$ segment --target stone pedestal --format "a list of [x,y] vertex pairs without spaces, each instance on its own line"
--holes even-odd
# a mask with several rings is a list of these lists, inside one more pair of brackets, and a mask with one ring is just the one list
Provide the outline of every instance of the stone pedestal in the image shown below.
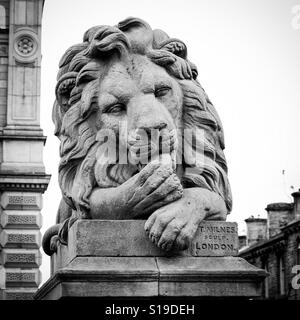
[[181,252],[172,252],[167,255],[152,244],[145,234],[143,220],[125,220],[121,221],[103,220],[82,220],[76,222],[69,231],[68,246],[59,244],[56,252],[51,257],[52,277],[36,292],[35,299],[56,299],[84,297],[88,298],[93,297],[131,298],[144,297],[224,297],[229,298],[234,297],[253,298],[261,296],[261,284],[266,276],[266,272],[251,265],[241,258],[237,257],[238,251],[237,223],[223,222],[202,222],[189,249]]

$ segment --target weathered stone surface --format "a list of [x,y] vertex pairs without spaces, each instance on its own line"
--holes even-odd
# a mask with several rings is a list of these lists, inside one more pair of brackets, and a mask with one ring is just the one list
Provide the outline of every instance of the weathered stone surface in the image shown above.
[[80,220],[82,221],[77,221],[69,231],[68,246],[69,258],[70,260],[77,256],[155,256],[164,255],[163,251],[153,245],[146,235],[144,228],[145,220]]
[[[5,269],[1,264],[0,267],[0,291],[5,288]],[[1,295],[0,297],[1,299]]]
[[33,300],[33,297],[36,291],[36,289],[22,288],[18,289],[8,289],[3,291],[3,299],[6,300]]
[[41,210],[42,208],[42,196],[40,193],[24,192],[15,192],[9,191],[11,192],[3,192],[0,199],[1,207],[5,210]]
[[247,225],[247,245],[251,246],[252,245],[257,242],[260,241],[266,240],[268,237],[269,232],[268,227],[268,223],[267,219],[257,218],[255,218],[252,216],[246,219],[245,220],[245,221]]
[[[185,296],[196,297],[258,297],[261,292],[261,283],[266,275],[265,271],[254,267],[241,258],[230,256],[235,250],[221,251],[217,248],[213,257],[210,251],[200,253],[208,256],[192,256],[195,250],[192,244],[190,249],[183,252],[174,252],[167,254],[152,244],[145,234],[144,227],[145,221],[139,220],[118,221],[114,220],[81,220],[74,223],[69,233],[68,246],[59,244],[56,253],[52,255],[52,277],[37,291],[36,299],[56,299],[72,297],[166,297],[181,297]],[[214,240],[214,244],[231,243],[238,247],[236,223],[206,221],[201,223],[196,234],[196,243],[207,243]],[[222,237],[212,238],[216,233]],[[221,253],[228,256],[219,256]],[[227,238],[223,238],[224,234]]]
[[41,235],[39,231],[42,223],[40,210],[42,209],[42,194],[47,188],[51,176],[45,174],[42,152],[46,139],[40,126],[40,110],[41,22],[44,0],[6,0],[1,2],[1,12],[2,16],[1,23],[0,66],[0,299],[32,299],[32,296],[40,282],[40,275],[38,268],[41,263],[41,255],[38,249],[41,244]]
[[258,297],[260,293],[260,283],[265,276],[265,272],[252,266],[242,259],[235,257],[178,257],[174,259],[158,257],[77,257],[65,267],[57,271],[36,293],[35,299],[56,299],[78,297],[158,297],[162,296],[175,297],[227,297]]
[[[9,39],[12,49],[9,55],[8,101],[7,126],[27,124],[33,126],[39,126],[39,115],[40,75],[41,49],[40,43],[41,31],[40,25],[43,1],[34,1],[34,4],[29,1],[14,1],[11,1],[11,12],[15,13],[12,19],[13,28],[14,32],[10,32],[10,37]],[[32,20],[36,20],[36,24],[30,24]],[[30,15],[25,13],[31,11]],[[35,19],[30,19],[33,15]]]
[[0,218],[0,224],[3,228],[10,229],[40,229],[40,228],[42,224],[42,220],[41,213],[38,211],[28,211],[22,212],[24,211],[10,210],[8,211],[4,210],[1,215]]
[[6,269],[5,276],[6,287],[38,287],[41,281],[41,272],[37,269]]
[[[83,220],[75,222],[69,232],[68,245],[69,261],[78,256],[165,256],[165,252],[154,245],[148,238],[144,230],[145,220]],[[179,254],[197,256],[234,256],[238,254],[238,243],[237,224],[228,222],[202,221],[194,238],[189,249]],[[171,250],[170,255],[174,253]]]
[[157,257],[157,265],[160,272],[159,280],[159,295],[166,296],[190,296],[213,297],[217,296],[224,297],[232,297],[237,296],[244,297],[248,297],[260,295],[261,283],[265,276],[265,271],[257,268],[251,265],[243,259],[234,257],[216,257],[212,258],[206,257],[197,258],[193,257],[184,259],[177,257],[173,258]]
[[266,209],[268,214],[268,220],[269,236],[272,237],[281,232],[280,228],[287,224],[293,220],[293,204],[289,203],[273,203],[268,205]]
[[41,254],[39,250],[29,249],[3,249],[0,253],[0,263],[6,267],[13,268],[32,268],[39,267],[41,263]]
[[29,173],[35,172],[41,174],[45,172],[45,168],[43,164],[42,154],[43,146],[44,146],[43,141],[39,140],[22,140],[11,140],[3,141],[3,161],[1,164],[0,168],[2,172]]
[[[43,193],[47,188],[51,176],[43,174],[44,175],[33,175],[35,176],[23,174],[21,175],[11,174],[2,174],[1,172],[0,179],[0,191],[5,192],[5,191],[38,192]],[[26,136],[19,136],[18,139],[22,141],[22,140],[26,140]],[[40,137],[40,140],[45,143],[45,137]],[[0,135],[0,140],[5,137]],[[13,137],[9,137],[10,139]]]
[[[42,290],[38,293],[37,298],[42,298],[45,293],[48,295],[45,299],[58,299],[64,296],[89,297],[93,296],[98,297],[106,297],[115,296],[116,292],[121,296],[125,296],[129,297],[136,296],[157,296],[158,292],[158,288],[157,284],[158,278],[158,273],[155,258],[135,257],[79,257],[72,261],[68,266],[57,271],[53,278],[49,279],[44,286],[46,290]],[[72,284],[61,282],[66,277],[72,279]],[[47,292],[48,288],[54,286],[53,290]]]
[[237,223],[230,222],[214,221],[203,221],[199,226],[194,238],[189,249],[192,256],[238,256],[238,234]]
[[38,249],[41,245],[41,233],[37,230],[27,230],[23,231],[19,230],[6,230],[6,229],[1,232],[0,237],[0,245],[4,248],[34,248]]

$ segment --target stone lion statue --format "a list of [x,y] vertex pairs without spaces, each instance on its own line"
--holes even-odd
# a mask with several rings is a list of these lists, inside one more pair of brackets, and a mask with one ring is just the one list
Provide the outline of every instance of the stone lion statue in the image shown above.
[[[56,240],[64,241],[67,231],[76,219],[146,219],[145,230],[151,241],[164,250],[182,250],[187,248],[202,220],[224,220],[231,210],[232,202],[225,157],[223,129],[218,115],[207,95],[197,80],[198,73],[195,65],[187,59],[187,47],[182,41],[169,37],[163,30],[153,29],[144,21],[136,18],[129,18],[114,26],[94,26],[84,34],[83,42],[69,48],[60,60],[56,89],[56,98],[53,109],[53,120],[55,124],[55,134],[60,140],[59,182],[63,197],[58,212],[57,225],[49,230],[44,237],[44,250],[50,254],[50,240],[58,233]],[[115,154],[102,148],[108,140],[110,134],[118,150]],[[157,143],[143,142],[142,135],[150,136],[153,131],[158,135]],[[194,133],[189,141],[184,137],[186,128],[203,134],[198,135]],[[129,156],[129,162],[121,161],[120,149]],[[167,152],[162,151],[162,145],[168,145]],[[103,132],[108,133],[105,139]]]

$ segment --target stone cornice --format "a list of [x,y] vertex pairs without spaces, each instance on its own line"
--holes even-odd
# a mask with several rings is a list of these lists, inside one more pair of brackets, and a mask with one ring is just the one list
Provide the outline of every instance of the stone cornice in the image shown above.
[[260,242],[254,245],[239,252],[239,256],[244,258],[246,259],[251,258],[262,257],[269,254],[271,252],[278,252],[282,250],[286,245],[286,238],[284,233],[281,233],[270,239],[265,241]]
[[293,208],[293,203],[285,203],[281,202],[283,203],[274,203],[268,204],[265,210],[268,211],[285,211],[292,210]]
[[14,191],[35,192],[39,192],[44,193],[46,190],[50,181],[51,175],[43,174],[45,175],[16,175],[0,174],[0,191]]
[[291,222],[285,226],[281,228],[282,232],[289,235],[290,234],[295,233],[299,231],[300,231],[300,220],[296,220]]
[[0,140],[41,140],[45,143],[47,139],[47,137],[42,135],[12,135],[0,134]]
[[265,241],[260,242],[254,245],[239,252],[239,256],[240,256],[244,258],[254,258],[259,256],[263,256],[269,254],[269,252],[277,252],[281,250],[285,247],[286,243],[286,240],[289,235],[300,231],[300,220],[296,220],[281,228],[281,233],[270,239]]
[[245,222],[265,222],[268,220],[264,218],[258,218],[250,217],[246,219],[245,218]]

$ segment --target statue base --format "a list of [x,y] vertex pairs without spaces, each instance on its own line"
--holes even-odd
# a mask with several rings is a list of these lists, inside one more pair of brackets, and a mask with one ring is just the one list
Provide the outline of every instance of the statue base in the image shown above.
[[50,299],[111,297],[109,298],[183,297],[206,298],[212,297],[229,298],[253,298],[261,296],[261,284],[266,276],[266,272],[251,265],[243,259],[238,257],[238,240],[236,223],[207,221],[202,222],[189,249],[179,252],[171,252],[167,254],[152,244],[145,234],[143,220],[81,220],[74,223],[69,232],[67,246],[59,244],[56,252],[51,257],[51,278],[35,293],[35,299]]

